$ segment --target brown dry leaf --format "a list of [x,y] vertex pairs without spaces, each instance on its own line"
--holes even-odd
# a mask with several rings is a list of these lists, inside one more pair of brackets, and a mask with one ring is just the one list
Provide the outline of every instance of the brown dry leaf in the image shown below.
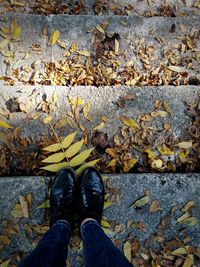
[[92,120],[92,119],[89,113],[89,109],[90,105],[88,103],[84,106],[83,110],[83,114],[85,118],[86,119],[91,122]]
[[20,203],[23,214],[25,218],[29,218],[28,203],[26,199],[24,198],[26,197],[20,196],[19,197]]
[[12,242],[11,241],[7,236],[1,235],[0,236],[0,245],[8,245]]
[[150,212],[153,212],[151,213],[156,212],[160,210],[161,212],[163,210],[160,206],[160,202],[158,200],[154,200],[154,202],[153,200],[150,206]]

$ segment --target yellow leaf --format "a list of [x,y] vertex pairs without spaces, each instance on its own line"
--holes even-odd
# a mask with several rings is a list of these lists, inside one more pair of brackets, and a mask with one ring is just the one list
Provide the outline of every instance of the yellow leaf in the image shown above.
[[154,170],[154,168],[160,169],[162,167],[163,163],[164,162],[160,159],[156,160],[153,160],[151,164],[151,166]]
[[181,211],[184,212],[188,211],[190,208],[195,206],[195,201],[189,201],[182,209]]
[[14,128],[14,127],[9,125],[9,124],[3,121],[0,121],[0,127],[7,128],[7,129],[10,128]]
[[175,66],[171,65],[166,68],[174,72],[183,72],[183,69],[177,66]]
[[61,149],[61,144],[59,143],[55,143],[57,144],[53,144],[45,148],[42,149],[49,152],[56,152]]
[[67,158],[71,158],[72,157],[76,154],[78,153],[82,146],[84,142],[84,139],[81,140],[75,143],[66,150],[65,155]]
[[101,222],[101,226],[105,228],[110,228],[110,226],[109,222],[106,221],[102,219]]
[[135,120],[132,119],[125,116],[121,116],[120,119],[123,124],[130,127],[136,128],[140,128],[138,124],[137,124]]
[[163,102],[163,106],[165,109],[167,113],[168,111],[169,115],[172,115],[172,111],[168,103],[164,100]]
[[100,124],[93,128],[93,131],[97,131],[102,129],[105,125],[105,122],[102,121]]
[[155,154],[153,153],[154,152],[148,149],[144,151],[144,152],[148,154],[148,158],[150,159],[154,159],[155,158]]
[[61,162],[63,163],[52,164],[48,166],[40,168],[45,170],[48,171],[53,172],[57,172],[64,168],[69,167],[69,163],[67,162]]
[[116,38],[115,40],[115,53],[118,54],[119,52],[119,42]]
[[187,141],[189,142],[181,142],[175,145],[176,146],[180,148],[187,149],[188,149],[192,148],[192,144],[193,145],[191,141]]
[[113,202],[109,201],[105,201],[107,202],[104,202],[104,207],[102,208],[106,209],[113,205]]
[[144,206],[149,203],[150,199],[148,195],[145,196],[138,200],[129,207],[138,208],[139,208]]
[[186,219],[190,217],[190,213],[188,211],[186,212],[176,220],[178,221],[176,222],[180,223]]
[[60,31],[57,30],[53,32],[51,37],[50,40],[50,45],[52,45],[53,46],[56,42],[60,35]]
[[107,166],[108,167],[115,167],[117,162],[116,159],[112,159]]
[[49,117],[44,118],[42,122],[45,124],[48,124],[52,121],[53,117],[51,116],[47,116]]
[[122,163],[124,164],[123,171],[126,172],[130,171],[135,165],[137,163],[137,159],[134,158],[130,159]]
[[155,113],[156,116],[159,116],[163,118],[168,116],[169,115],[168,112],[161,110],[157,110]]
[[92,119],[88,112],[89,112],[89,106],[91,106],[87,103],[84,107],[83,110],[83,114],[86,120],[87,119],[88,121],[92,121]]
[[178,156],[180,160],[182,163],[186,162],[186,153],[183,151],[179,151],[178,154]]
[[12,33],[12,37],[16,39],[19,39],[21,34],[21,26],[20,28],[19,26],[15,28]]
[[75,137],[77,133],[75,132],[68,135],[68,136],[64,138],[64,139],[61,143],[61,147],[64,148],[64,149],[69,147],[74,140]]
[[69,163],[71,167],[73,167],[77,166],[81,164],[89,157],[91,153],[94,149],[95,148],[90,148],[92,149],[88,149],[83,151],[72,159],[71,160]]
[[180,221],[182,222],[178,222],[181,224],[185,224],[189,227],[195,226],[198,222],[198,219],[195,217],[188,217],[190,218],[185,218],[187,219]]
[[183,267],[190,267],[194,266],[194,262],[193,255],[192,254],[188,254],[190,255],[186,255],[188,256],[186,257],[184,262]]
[[90,52],[86,50],[82,50],[80,51],[76,51],[81,55],[82,55],[86,57],[90,57]]
[[55,126],[56,129],[59,129],[67,125],[67,120],[64,118],[63,118],[58,121],[57,122]]
[[12,259],[9,259],[5,261],[0,264],[0,267],[8,267],[11,260]]
[[57,153],[50,156],[42,161],[44,163],[56,163],[60,162],[65,158],[65,154],[62,152],[58,153]]
[[9,42],[9,40],[8,39],[4,39],[4,40],[0,42],[0,49],[1,49],[7,46]]
[[96,160],[94,160],[87,163],[76,170],[76,175],[78,176],[86,169],[84,168],[91,167],[92,167],[96,165],[96,163],[100,160],[98,159]]
[[179,248],[171,252],[172,255],[183,255],[187,254],[187,252],[186,248],[182,247],[180,248]]
[[77,44],[76,43],[72,43],[70,50],[71,54],[72,53],[77,51]]
[[108,235],[112,234],[112,231],[110,229],[102,227],[103,230],[106,235]]
[[96,28],[98,31],[104,34],[105,34],[105,32],[101,25],[97,25]]
[[50,200],[48,199],[45,201],[36,208],[50,208]]
[[131,243],[128,241],[126,241],[124,245],[124,248],[123,249],[125,257],[127,258],[130,263],[131,261],[132,256],[131,251]]

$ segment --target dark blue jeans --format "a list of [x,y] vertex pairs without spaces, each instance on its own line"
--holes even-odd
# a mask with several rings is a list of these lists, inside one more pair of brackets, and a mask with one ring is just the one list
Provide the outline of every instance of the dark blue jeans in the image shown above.
[[[82,227],[80,231],[82,240],[84,245],[84,258],[86,267],[131,267],[132,265],[124,256],[120,250],[114,246],[112,242],[105,234],[97,222],[93,221],[87,221]],[[54,224],[50,230],[48,230],[32,253],[28,256],[20,263],[19,267],[66,267],[67,252],[68,253],[67,249],[71,235],[71,230],[70,226],[67,222],[63,221],[59,221],[55,224]]]

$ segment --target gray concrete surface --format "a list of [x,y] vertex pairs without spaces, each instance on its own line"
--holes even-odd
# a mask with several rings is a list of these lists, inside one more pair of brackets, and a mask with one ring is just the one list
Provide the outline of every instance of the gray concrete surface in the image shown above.
[[[128,236],[138,238],[142,244],[152,235],[158,233],[158,226],[161,220],[164,216],[169,214],[172,207],[177,206],[177,210],[170,216],[169,223],[169,227],[164,230],[163,234],[167,240],[172,240],[177,237],[181,240],[188,235],[191,237],[191,244],[195,246],[200,246],[200,232],[199,223],[195,226],[186,228],[175,221],[181,216],[181,208],[189,201],[195,201],[195,207],[189,212],[200,221],[200,197],[199,193],[200,187],[200,174],[131,174],[129,175],[110,175],[106,181],[106,192],[110,193],[114,198],[114,204],[104,211],[104,217],[111,223],[111,234],[108,235],[114,240],[118,239],[123,243]],[[50,178],[36,177],[7,177],[0,179],[0,197],[1,231],[5,220],[13,224],[19,223],[20,229],[19,234],[9,236],[12,241],[9,246],[5,246],[1,254],[2,259],[8,258],[10,254],[17,253],[28,252],[32,250],[33,246],[34,236],[27,235],[24,224],[35,226],[42,223],[46,217],[46,211],[36,208],[47,198],[47,185]],[[29,210],[30,214],[30,219],[22,218],[18,220],[14,219],[10,213],[13,208],[19,201],[19,195],[24,195],[32,193],[33,199],[33,207]],[[148,191],[150,195],[150,202],[141,209],[135,209],[130,207],[130,205],[145,195],[143,194]],[[135,228],[126,228],[128,219],[136,222],[143,221],[146,225],[144,232]],[[81,251],[70,249],[69,257],[73,266],[80,266],[75,260],[78,254],[82,255]],[[149,207],[153,200],[159,200],[160,206],[163,210],[152,213],[149,212]],[[115,233],[114,226],[122,223],[122,229],[121,233]],[[147,244],[143,246],[148,248]]]
[[[179,137],[188,138],[185,130],[189,123],[190,119],[184,114],[187,107],[185,103],[189,103],[198,102],[199,99],[200,87],[196,86],[185,86],[175,87],[171,86],[149,87],[127,87],[123,86],[109,87],[75,87],[23,86],[16,87],[2,87],[0,90],[0,106],[2,110],[9,112],[9,99],[17,99],[18,103],[25,102],[25,105],[29,106],[25,112],[19,110],[10,113],[10,118],[8,121],[11,125],[20,127],[22,135],[30,136],[34,135],[37,136],[42,133],[48,134],[49,126],[42,123],[42,119],[50,115],[54,118],[52,122],[54,124],[61,118],[66,118],[67,111],[70,111],[69,97],[78,97],[84,100],[84,103],[90,103],[89,113],[92,117],[92,122],[87,121],[81,114],[80,119],[84,126],[91,130],[101,122],[101,116],[107,116],[108,121],[102,130],[107,133],[111,139],[114,134],[118,132],[122,124],[119,119],[120,115],[124,115],[137,120],[139,115],[149,113],[155,110],[154,106],[156,100],[167,101],[173,113],[172,116],[167,116],[163,118],[159,117],[147,124],[158,129],[156,134],[157,138],[165,132],[165,137],[169,134],[164,131],[163,127],[163,123],[170,123],[173,129],[171,133],[174,139],[178,139]],[[38,105],[41,103],[43,94],[47,96],[47,102],[52,103],[53,94],[57,94],[57,101],[54,107],[54,111],[49,114],[37,110]],[[119,108],[116,103],[119,98],[128,94],[132,94],[136,97],[131,101],[126,102],[125,108]],[[63,128],[66,134],[74,130],[68,126]],[[40,119],[31,119],[33,114],[40,114]],[[0,115],[1,120],[5,120],[4,116]],[[76,130],[82,135],[81,131],[77,128]]]

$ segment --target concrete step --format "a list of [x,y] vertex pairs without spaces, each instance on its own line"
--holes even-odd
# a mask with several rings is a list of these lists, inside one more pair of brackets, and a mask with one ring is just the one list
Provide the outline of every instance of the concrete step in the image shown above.
[[[94,86],[119,84],[126,85],[164,85],[171,84],[175,85],[192,84],[196,85],[200,83],[199,78],[200,69],[199,64],[199,52],[200,48],[199,41],[199,32],[200,20],[198,16],[194,16],[189,18],[181,17],[172,17],[168,18],[160,17],[145,18],[140,16],[82,16],[54,15],[48,16],[9,14],[1,15],[0,28],[9,27],[14,19],[15,19],[22,32],[19,40],[12,41],[0,50],[0,71],[1,83],[9,85],[32,84],[57,85],[96,85]],[[60,44],[48,45],[51,34],[56,30],[60,31]],[[73,43],[77,44],[76,52],[68,53]],[[88,58],[85,55],[77,56],[81,50],[89,51]],[[86,62],[86,58],[91,60],[91,65]],[[9,38],[9,35],[3,34],[5,38]],[[103,31],[102,27],[104,27],[105,34],[99,31]],[[0,42],[5,39],[1,36]],[[102,24],[101,28],[97,27]]]
[[[133,87],[124,86],[108,87],[86,87],[26,86],[6,87],[0,88],[0,120],[8,123],[15,128],[3,130],[1,136],[1,149],[4,160],[0,169],[1,175],[14,174],[30,173],[40,174],[39,166],[44,166],[40,162],[47,156],[41,149],[57,141],[53,127],[60,139],[68,134],[76,131],[78,138],[85,137],[86,147],[96,146],[93,157],[101,159],[100,167],[102,172],[125,171],[124,163],[131,158],[137,158],[137,163],[132,171],[146,172],[153,171],[199,171],[199,104],[200,86],[187,86]],[[129,123],[123,121],[124,117],[134,119],[137,124],[136,128],[131,128]],[[75,110],[70,100],[81,99],[79,106]],[[154,169],[154,159],[162,161],[162,166]],[[115,158],[118,164],[114,167],[108,167],[109,162]],[[146,150],[154,152],[153,158],[146,155]],[[87,113],[84,108],[87,103],[89,107]],[[185,146],[182,142],[189,142],[189,147]],[[108,148],[113,148],[114,156]]]
[[[200,263],[196,255],[200,253],[195,249],[200,246],[200,230],[199,223],[194,223],[200,220],[200,174],[129,174],[127,175],[120,175],[104,176],[106,188],[106,197],[107,201],[112,201],[112,205],[104,210],[104,220],[108,221],[110,225],[109,230],[107,228],[107,233],[121,250],[122,250],[126,241],[130,242],[134,248],[132,255],[132,262],[137,266],[150,266],[152,259],[152,255],[156,255],[157,263],[164,267],[166,263],[173,265],[176,260],[184,262],[187,255],[178,253],[174,257],[171,252],[181,247],[187,246],[188,252],[194,256],[194,266],[199,266]],[[6,177],[0,179],[0,212],[1,216],[0,220],[1,248],[1,261],[11,259],[10,264],[16,264],[26,253],[30,252],[48,227],[47,215],[47,210],[39,209],[38,206],[46,200],[48,196],[48,185],[51,178],[43,177]],[[68,266],[83,266],[82,261],[82,249],[80,244],[80,240],[75,233],[70,246]],[[19,206],[19,195],[27,198],[30,206],[29,211],[29,218],[24,218]],[[193,226],[189,226],[187,221],[180,223],[183,219],[179,219],[186,210],[192,218]],[[145,205],[141,207],[130,207],[138,200],[145,196],[150,196]]]
[[160,0],[156,1],[136,0],[130,0],[108,1],[90,0],[74,1],[63,0],[57,1],[56,0],[50,1],[43,1],[39,0],[35,1],[20,1],[20,5],[18,2],[13,2],[12,6],[8,1],[4,0],[1,3],[0,14],[10,12],[43,14],[60,13],[80,15],[83,14],[112,15],[133,15],[154,16],[187,16],[196,14],[199,15],[199,3],[197,0],[183,1],[170,0],[166,2],[166,3]]

